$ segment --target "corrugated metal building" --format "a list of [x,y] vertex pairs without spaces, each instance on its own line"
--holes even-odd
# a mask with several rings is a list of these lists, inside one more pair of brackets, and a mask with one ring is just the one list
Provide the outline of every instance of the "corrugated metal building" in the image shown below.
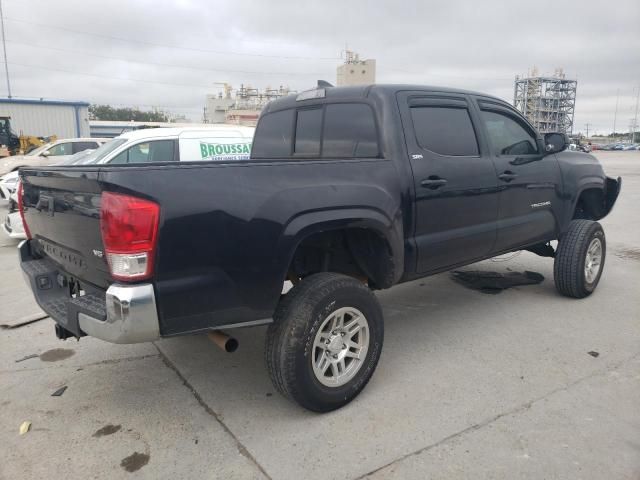
[[58,101],[52,100],[38,100],[11,98],[0,98],[0,116],[11,116],[11,127],[16,134],[20,134],[46,137],[55,135],[60,138],[89,137],[90,133],[88,114],[89,103],[85,102]]

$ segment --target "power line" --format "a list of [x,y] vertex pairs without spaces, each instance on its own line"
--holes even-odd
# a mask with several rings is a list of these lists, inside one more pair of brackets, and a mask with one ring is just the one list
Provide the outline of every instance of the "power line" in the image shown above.
[[19,66],[36,69],[66,73],[103,79],[112,79],[116,80],[136,82],[140,83],[159,84],[173,86],[202,88],[205,89],[210,89],[212,85],[203,85],[193,84],[177,83],[157,81],[149,80],[135,79],[123,77],[109,76],[97,74],[84,73],[80,72],[63,69],[48,67],[37,65],[32,65],[15,62],[7,62],[11,65]]
[[30,43],[11,40],[5,40],[9,43],[26,46],[33,48],[50,50],[83,55],[112,60],[122,61],[144,65],[148,65],[165,67],[191,69],[219,73],[237,73],[248,74],[271,75],[286,75],[313,76],[324,75],[324,73],[312,72],[300,73],[302,72],[272,72],[220,69],[215,69],[157,62],[152,62],[128,59],[126,58],[99,54],[95,53],[48,46],[44,46]]
[[[91,32],[77,30],[59,26],[46,24],[13,18],[6,18],[7,21],[17,22],[79,34],[120,41],[164,48],[169,48],[196,52],[229,55],[245,56],[267,58],[340,61],[340,57],[321,57],[299,56],[291,56],[260,54],[230,51],[223,51],[191,47],[184,47],[175,45],[163,44],[135,39],[130,39]],[[439,74],[431,72],[419,72],[411,71],[389,67],[381,66],[381,70],[392,73],[401,73],[413,75],[418,75],[433,76],[443,78],[450,78],[480,80],[511,80],[513,77],[476,77],[464,75]],[[131,60],[126,60],[119,58],[81,52],[87,55],[93,55],[97,57],[108,58],[140,63],[155,64],[152,62],[142,62]],[[297,73],[281,72],[286,75],[307,75],[312,76],[323,75],[326,73]],[[240,71],[236,70],[235,73],[258,74],[272,74],[269,72]],[[35,45],[22,42],[13,41],[13,43],[21,43],[36,47]],[[176,67],[185,68],[197,68],[195,67],[186,67],[175,65]],[[37,48],[46,48],[57,49],[52,47],[45,47],[37,46]],[[163,66],[174,66],[165,64],[156,64]],[[224,72],[235,72],[230,70],[224,70]],[[281,73],[276,73],[273,75],[280,75]],[[57,50],[65,51],[62,48]],[[223,71],[221,70],[210,70],[213,71]]]
[[6,46],[6,38],[4,24],[4,15],[2,5],[2,0],[0,0],[0,21],[2,37],[4,57],[5,68],[7,88],[8,94],[8,98],[12,98],[11,90],[9,73]]
[[125,38],[109,35],[72,29],[70,28],[13,18],[5,18],[11,22],[17,22],[26,24],[84,35],[131,43],[136,43],[150,46],[175,49],[213,54],[269,58],[290,59],[315,60],[330,60],[335,61],[340,59],[337,57],[321,57],[299,56],[275,55],[216,50],[157,43],[143,40]]

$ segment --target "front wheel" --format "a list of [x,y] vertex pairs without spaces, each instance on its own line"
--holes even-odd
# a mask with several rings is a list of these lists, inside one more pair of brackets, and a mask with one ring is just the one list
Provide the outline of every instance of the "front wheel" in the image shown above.
[[327,412],[344,406],[356,397],[364,388],[374,372],[381,353],[384,333],[382,310],[374,294],[360,282],[348,276],[332,273],[318,273],[305,278],[288,293],[278,307],[267,333],[265,354],[267,367],[275,387],[285,396],[307,409],[318,412]]
[[598,222],[587,220],[572,220],[567,231],[559,241],[554,262],[554,277],[556,288],[563,295],[576,298],[583,298],[589,295],[595,290],[603,271],[606,253],[606,238],[602,227]]

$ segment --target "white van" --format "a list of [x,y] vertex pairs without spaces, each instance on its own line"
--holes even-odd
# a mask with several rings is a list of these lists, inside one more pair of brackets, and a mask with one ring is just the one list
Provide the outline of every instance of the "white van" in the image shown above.
[[69,159],[66,164],[132,164],[179,161],[227,161],[248,160],[255,128],[235,125],[218,124],[208,127],[152,128],[127,132],[111,140],[92,152],[83,152]]

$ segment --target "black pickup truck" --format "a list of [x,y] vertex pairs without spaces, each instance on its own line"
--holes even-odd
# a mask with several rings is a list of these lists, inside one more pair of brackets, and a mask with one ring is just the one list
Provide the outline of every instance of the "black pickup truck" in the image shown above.
[[336,88],[318,88],[268,103],[260,117],[249,160],[22,168],[20,206],[29,238],[19,248],[22,268],[39,305],[55,320],[58,338],[92,336],[115,343],[141,342],[184,334],[269,324],[265,352],[266,364],[278,391],[312,411],[329,411],[347,404],[365,387],[375,368],[383,345],[383,313],[373,291],[513,251],[526,250],[555,259],[554,280],[560,294],[577,298],[589,296],[597,286],[605,261],[605,234],[597,221],[609,213],[619,193],[622,180],[606,177],[599,162],[589,154],[565,150],[567,140],[563,134],[540,135],[514,108],[502,100],[479,93],[421,86],[378,85]]

